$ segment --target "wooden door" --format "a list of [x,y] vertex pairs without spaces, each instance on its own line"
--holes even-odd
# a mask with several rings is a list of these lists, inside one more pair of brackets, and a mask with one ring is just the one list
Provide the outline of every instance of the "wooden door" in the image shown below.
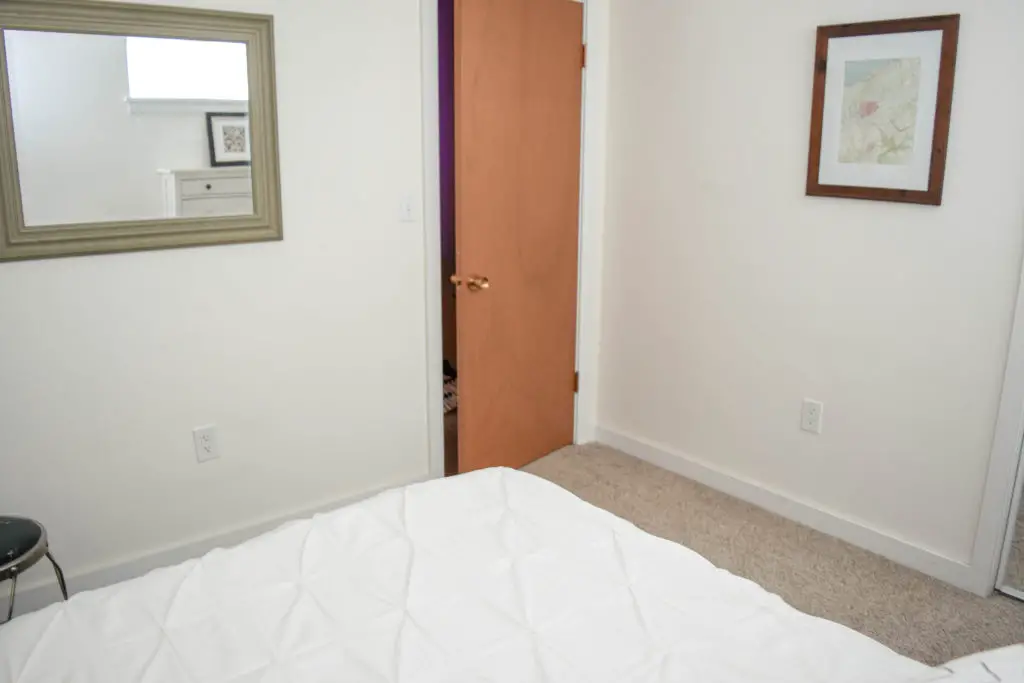
[[571,0],[456,0],[455,27],[456,211],[457,276],[462,279],[457,298],[459,390],[459,472],[494,466],[520,467],[573,442],[581,140],[583,4]]

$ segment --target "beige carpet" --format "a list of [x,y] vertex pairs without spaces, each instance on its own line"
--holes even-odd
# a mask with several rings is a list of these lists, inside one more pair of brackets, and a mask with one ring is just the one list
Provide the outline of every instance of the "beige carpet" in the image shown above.
[[870,636],[902,654],[932,665],[982,650],[1024,641],[1024,604],[1005,597],[980,598],[937,581],[872,554],[605,447],[592,445],[565,449],[524,469],[558,484],[586,500],[632,522],[648,532],[681,543],[735,574],[751,579],[806,613],[836,621]]

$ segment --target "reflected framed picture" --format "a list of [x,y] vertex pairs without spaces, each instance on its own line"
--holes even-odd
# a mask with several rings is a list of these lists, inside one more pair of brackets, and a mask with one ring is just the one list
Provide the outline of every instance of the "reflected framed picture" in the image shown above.
[[251,156],[250,120],[248,113],[234,113],[212,112],[206,114],[211,166],[216,167],[251,165]]
[[941,205],[953,98],[960,15],[939,16],[819,27],[817,33],[809,161],[806,194],[811,195]]

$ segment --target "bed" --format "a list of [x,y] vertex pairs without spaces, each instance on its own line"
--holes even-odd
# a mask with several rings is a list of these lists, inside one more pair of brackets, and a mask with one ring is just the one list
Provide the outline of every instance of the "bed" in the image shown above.
[[930,670],[845,627],[802,614],[754,584],[717,568],[687,548],[652,536],[544,480],[515,470],[495,469],[393,490],[337,511],[287,525],[244,544],[97,591],[86,592],[0,627],[0,683],[156,683],[471,682],[475,683],[670,682],[899,683]]

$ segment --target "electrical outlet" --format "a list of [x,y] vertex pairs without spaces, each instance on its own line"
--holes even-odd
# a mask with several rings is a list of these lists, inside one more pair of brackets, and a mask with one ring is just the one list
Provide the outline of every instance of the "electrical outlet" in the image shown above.
[[801,414],[801,430],[818,435],[822,434],[822,426],[824,406],[821,402],[810,399],[805,399],[803,403]]
[[217,436],[216,426],[209,426],[197,428],[193,431],[193,438],[197,461],[201,464],[219,458],[220,454]]

